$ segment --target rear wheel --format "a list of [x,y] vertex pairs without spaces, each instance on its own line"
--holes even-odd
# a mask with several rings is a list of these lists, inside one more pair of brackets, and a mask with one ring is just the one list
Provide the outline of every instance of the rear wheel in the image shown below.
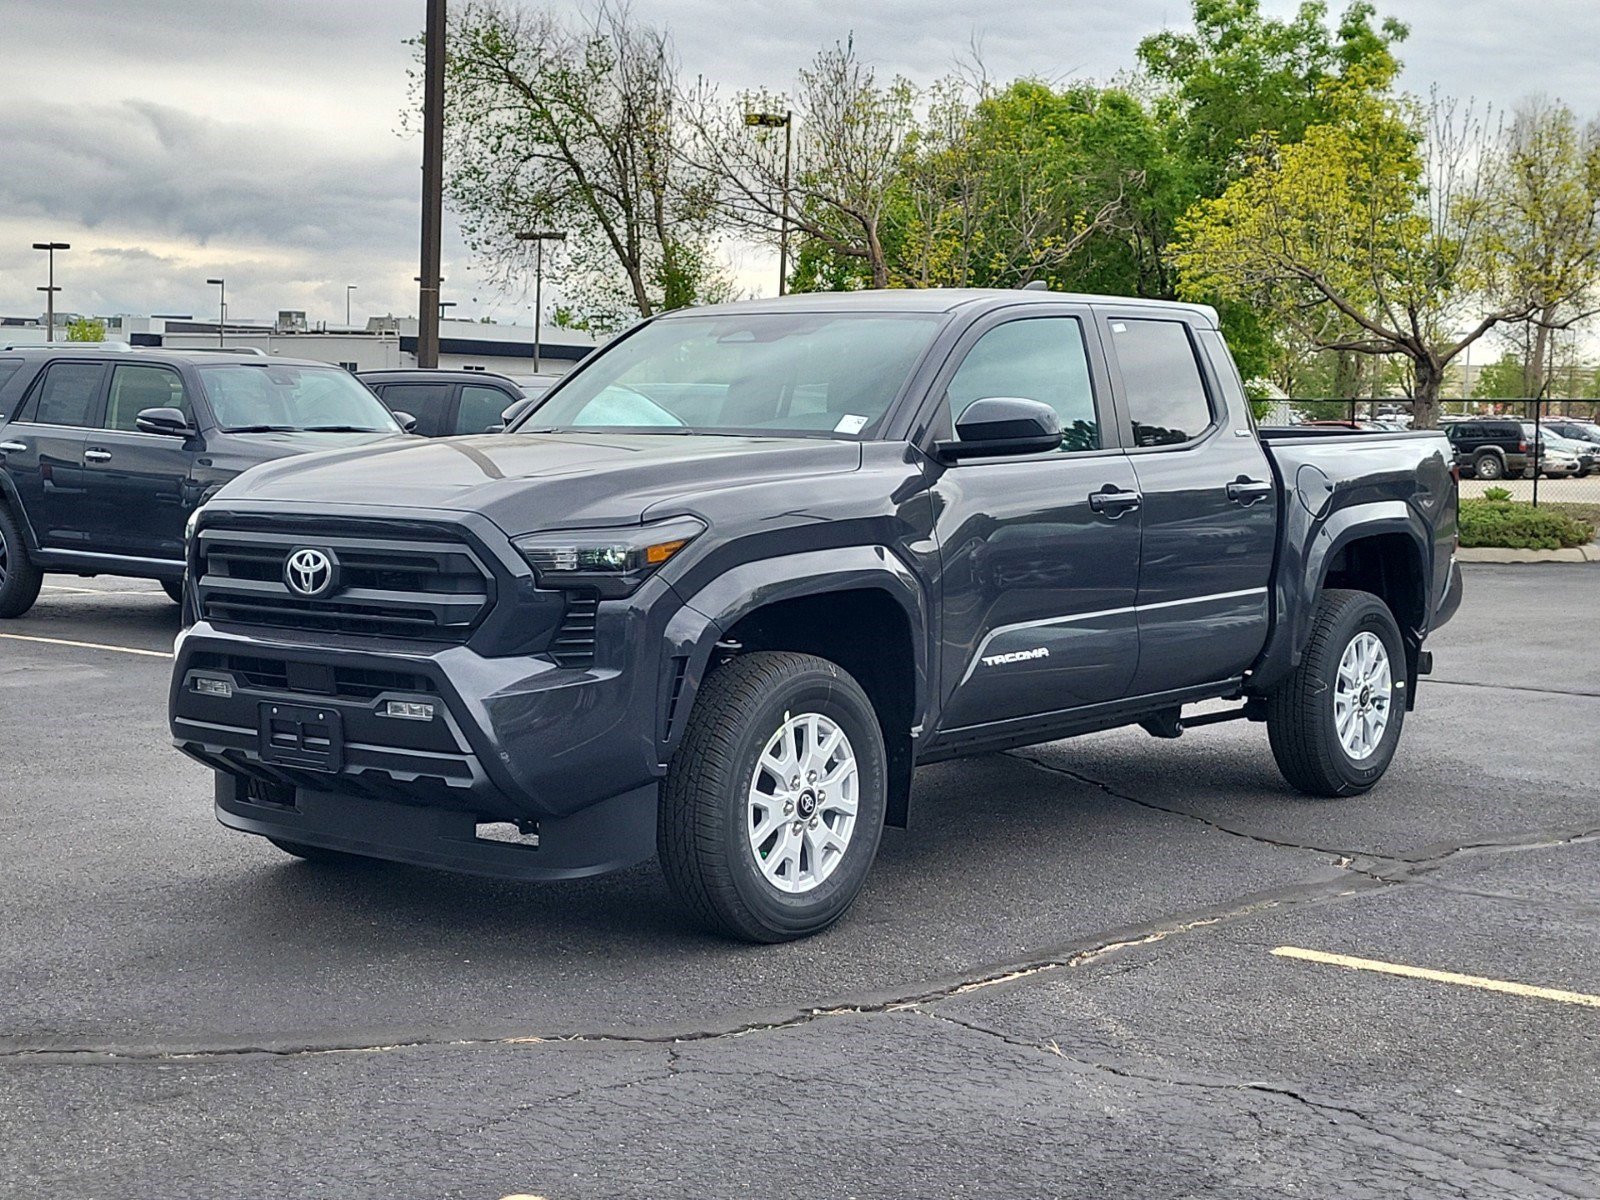
[[877,715],[862,688],[840,666],[815,656],[786,652],[752,652],[718,669],[703,685],[663,788],[658,835],[659,859],[672,890],[701,921],[720,931],[752,942],[778,942],[816,934],[839,919],[858,895],[876,854],[883,827],[887,794],[887,759]]
[[1324,593],[1315,615],[1311,640],[1297,669],[1267,697],[1267,722],[1271,748],[1280,770],[1291,786],[1313,795],[1334,797],[1361,794],[1377,784],[1393,758],[1406,711],[1404,647],[1394,617],[1379,598],[1367,592],[1331,589]]
[[0,618],[8,619],[22,616],[33,606],[41,590],[43,574],[30,560],[19,524],[9,509],[0,504]]
[[181,605],[183,601],[183,583],[181,579],[176,581],[163,579],[161,583],[162,588],[173,602]]
[[1490,453],[1486,453],[1478,456],[1474,461],[1474,476],[1481,480],[1498,480],[1504,477],[1505,472],[1503,463],[1497,455]]

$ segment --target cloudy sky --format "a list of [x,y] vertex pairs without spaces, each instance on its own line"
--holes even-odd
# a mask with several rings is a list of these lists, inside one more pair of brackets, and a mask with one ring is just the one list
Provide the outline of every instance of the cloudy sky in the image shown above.
[[[231,316],[268,318],[280,308],[304,308],[312,321],[343,321],[346,284],[356,284],[355,313],[415,313],[420,143],[399,133],[413,37],[424,19],[420,0],[0,0],[0,315],[27,315],[42,310],[43,256],[28,247],[41,239],[73,243],[57,261],[62,308],[99,313],[210,313],[216,304],[207,276],[227,278]],[[993,76],[1109,77],[1131,65],[1135,43],[1150,31],[1186,22],[1187,0],[1006,0],[869,0],[854,6],[807,0],[634,0],[637,13],[671,28],[687,75],[704,74],[733,87],[785,84],[818,47],[854,30],[857,47],[883,70],[926,81],[944,73],[976,41]],[[1600,112],[1600,75],[1592,66],[1600,38],[1600,7],[1591,0],[1540,0],[1537,6],[1485,0],[1380,0],[1379,8],[1410,23],[1406,84],[1419,92],[1431,85],[1505,106],[1534,91],[1561,98],[1585,113]],[[498,296],[478,283],[453,228],[445,249],[445,297],[459,302],[454,315],[528,321],[526,300]],[[749,286],[771,287],[767,262],[746,252],[735,265]],[[1286,15],[1292,2],[1264,0],[1267,10]]]

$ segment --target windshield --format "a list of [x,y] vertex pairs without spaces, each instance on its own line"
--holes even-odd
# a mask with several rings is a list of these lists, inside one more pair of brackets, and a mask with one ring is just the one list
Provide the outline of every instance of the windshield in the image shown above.
[[226,432],[294,431],[351,432],[401,432],[398,425],[380,401],[343,368],[274,364],[229,363],[200,366],[198,370],[218,425]]
[[936,315],[745,313],[734,315],[674,318],[654,322],[610,347],[516,425],[518,430],[620,430],[650,433],[701,433],[826,436],[856,439],[874,437],[890,405],[935,334],[942,318]]

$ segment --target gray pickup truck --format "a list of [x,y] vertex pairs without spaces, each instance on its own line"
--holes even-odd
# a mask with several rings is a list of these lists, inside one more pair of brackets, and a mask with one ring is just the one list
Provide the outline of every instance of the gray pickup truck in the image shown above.
[[673,890],[700,919],[737,937],[770,942],[812,934],[840,918],[863,886],[885,825],[907,823],[916,765],[1131,724],[1163,738],[1225,719],[1263,721],[1280,771],[1296,789],[1327,797],[1366,792],[1386,772],[1430,658],[1423,641],[1458,606],[1457,489],[1449,443],[1437,433],[1258,431],[1213,312],[1203,307],[1035,292],[901,291],[801,296],[676,312],[643,323],[580,366],[504,434],[324,453],[257,467],[206,504],[188,538],[187,626],[178,643],[169,715],[175,744],[215,770],[218,818],[308,860],[358,855],[522,879],[576,878],[658,857]]

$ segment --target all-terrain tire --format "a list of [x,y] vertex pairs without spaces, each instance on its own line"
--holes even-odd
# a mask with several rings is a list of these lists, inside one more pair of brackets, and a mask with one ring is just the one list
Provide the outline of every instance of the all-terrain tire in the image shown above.
[[1475,458],[1473,465],[1473,474],[1476,479],[1493,481],[1503,478],[1505,474],[1504,464],[1497,454],[1490,453],[1482,453]]
[[[720,667],[702,685],[662,789],[658,829],[658,857],[672,891],[703,924],[738,939],[769,944],[809,936],[829,927],[845,913],[863,886],[881,839],[887,800],[887,758],[879,718],[861,686],[838,665],[816,656],[790,652],[751,652]],[[772,757],[779,746],[793,752],[800,787],[776,789],[771,806],[762,815],[753,794],[776,784]],[[843,828],[844,813],[834,807],[852,790],[856,808],[842,851],[831,845],[818,852],[815,841]],[[769,818],[790,813],[771,835],[770,849],[754,844]],[[832,739],[825,729],[843,733],[832,758],[807,759]],[[854,761],[852,784],[841,773],[846,754]],[[820,786],[837,779],[836,794],[830,800]],[[808,780],[808,763],[821,783]]]
[[[1403,641],[1392,613],[1379,597],[1363,591],[1330,589],[1323,593],[1314,617],[1311,638],[1297,669],[1267,696],[1267,726],[1272,753],[1284,778],[1297,789],[1315,796],[1338,797],[1365,793],[1379,781],[1391,762],[1403,727],[1407,697],[1407,670]],[[1358,641],[1369,633],[1381,643],[1391,681],[1381,734],[1361,753],[1354,753],[1341,735],[1338,714],[1341,663]],[[1344,710],[1357,706],[1356,721],[1367,710],[1359,688],[1352,691],[1347,683],[1343,703]]]
[[24,537],[18,521],[8,507],[0,503],[0,619],[10,619],[22,616],[34,605],[42,585],[43,573],[29,558]]

